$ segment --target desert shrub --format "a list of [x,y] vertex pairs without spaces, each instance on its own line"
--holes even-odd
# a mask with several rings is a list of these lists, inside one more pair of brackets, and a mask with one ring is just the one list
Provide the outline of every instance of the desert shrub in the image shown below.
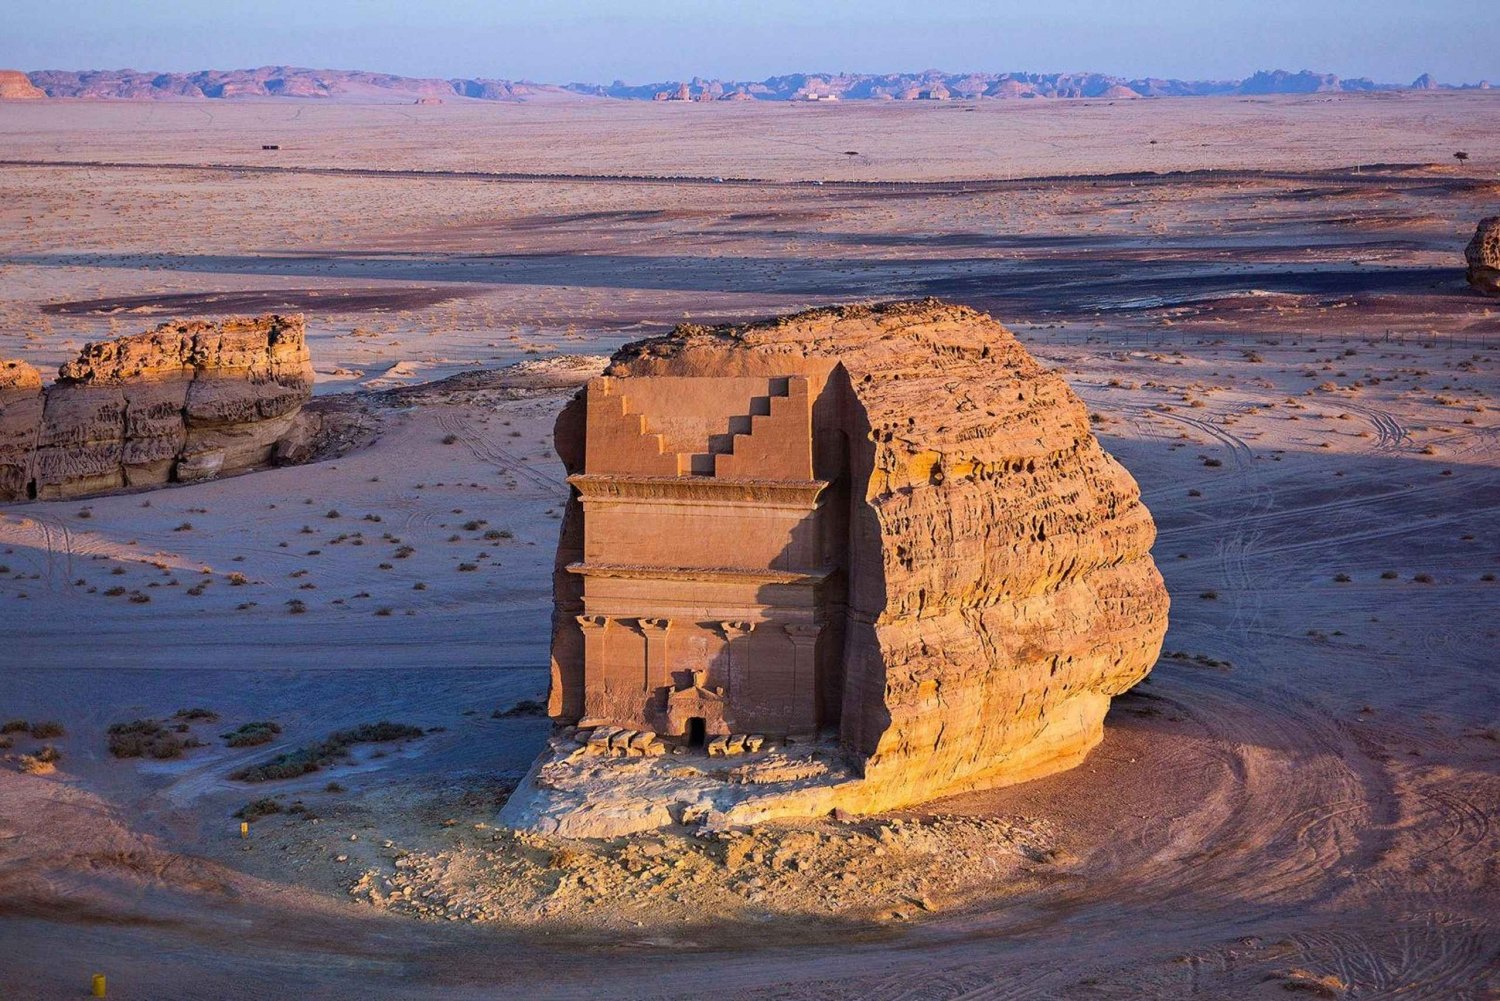
[[313,748],[305,748],[283,753],[268,761],[242,768],[231,774],[231,778],[238,781],[257,782],[297,777],[318,770],[321,764]]
[[336,732],[331,736],[330,740],[346,744],[369,742],[383,742],[420,737],[425,733],[420,727],[388,721],[381,721],[373,724],[363,724],[350,730]]
[[191,746],[200,746],[200,742],[190,739],[185,739],[170,731],[159,720],[139,719],[132,721],[114,724],[107,729],[107,742],[110,753],[117,758],[129,758],[150,757],[163,760],[180,757],[184,749]]
[[1346,573],[1339,573],[1334,576],[1334,581],[1340,583],[1346,583],[1351,582],[1352,579],[1350,575]]
[[193,707],[186,709],[181,709],[174,713],[174,718],[191,722],[201,721],[206,722],[217,722],[220,717],[215,711],[202,707]]
[[471,563],[460,563],[457,567],[457,572],[473,572],[478,570],[477,564]]
[[8,735],[0,735],[0,749],[8,749],[14,746],[14,740]]
[[29,733],[33,738],[44,739],[61,737],[65,735],[65,729],[60,722],[53,720],[34,722],[29,729]]
[[221,735],[228,747],[243,747],[256,746],[271,742],[282,730],[279,724],[273,721],[266,720],[247,723],[232,731]]
[[1386,570],[1380,574],[1381,579],[1388,580],[1393,580],[1399,578],[1399,573],[1394,570]]
[[1203,461],[1203,465],[1206,467],[1218,467],[1222,466],[1222,461],[1214,458],[1208,458]]
[[233,816],[252,823],[267,816],[282,813],[282,806],[275,800],[268,797],[258,799],[250,802],[241,807]]
[[30,730],[30,724],[27,720],[16,718],[5,722],[4,724],[0,724],[0,734],[6,734],[18,732],[25,732]]
[[386,742],[421,737],[425,732],[419,727],[387,721],[359,725],[351,730],[336,731],[319,743],[280,754],[269,760],[245,767],[231,774],[231,778],[238,781],[256,782],[295,777],[316,771],[348,753],[348,746],[360,743]]
[[1200,593],[1200,599],[1207,600],[1217,600],[1218,596],[1217,592],[1212,590]]
[[185,532],[190,531],[194,528],[190,522],[183,522],[172,530],[176,532]]
[[1425,573],[1418,573],[1412,578],[1414,582],[1426,584],[1434,583],[1434,578],[1429,574]]
[[330,781],[324,788],[325,792],[337,794],[345,791],[345,787],[336,781]]
[[128,599],[129,603],[142,604],[149,603],[151,600],[149,596],[141,592],[135,592],[130,595]]
[[444,445],[451,445],[457,443],[458,437],[454,434],[451,433],[444,436],[441,440]]
[[61,754],[51,744],[43,747],[33,754],[20,755],[16,763],[22,772],[29,774],[44,774],[52,771],[56,763],[61,760]]

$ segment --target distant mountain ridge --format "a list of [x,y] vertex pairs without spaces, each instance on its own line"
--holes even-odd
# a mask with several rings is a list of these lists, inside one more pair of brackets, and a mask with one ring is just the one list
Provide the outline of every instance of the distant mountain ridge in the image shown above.
[[936,70],[887,74],[788,74],[754,82],[698,78],[638,85],[617,81],[607,85],[576,83],[560,85],[486,78],[420,78],[357,70],[324,70],[278,66],[236,70],[206,70],[190,73],[153,73],[130,70],[36,71],[24,75],[46,97],[121,100],[178,100],[286,97],[363,99],[428,103],[452,99],[519,101],[541,96],[673,101],[753,100],[770,101],[1052,99],[1087,98],[1117,99],[1421,90],[1490,89],[1490,82],[1457,86],[1439,84],[1427,73],[1408,85],[1377,83],[1367,78],[1346,79],[1316,72],[1261,71],[1241,81],[1193,81],[1159,78],[1130,79],[1098,73],[948,73]]
[[561,93],[561,88],[507,80],[419,78],[359,70],[322,70],[278,66],[236,70],[206,70],[189,73],[155,73],[130,70],[38,71],[26,74],[32,85],[45,93],[47,97],[122,100],[222,99],[253,97],[335,98],[409,98],[414,101],[459,98],[497,101],[523,99],[540,93]]

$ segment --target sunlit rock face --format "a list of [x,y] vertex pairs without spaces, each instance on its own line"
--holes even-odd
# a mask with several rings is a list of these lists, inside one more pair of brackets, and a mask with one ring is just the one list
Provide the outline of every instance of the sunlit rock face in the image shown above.
[[1474,288],[1489,295],[1500,296],[1500,215],[1481,220],[1472,239],[1466,248],[1467,280]]
[[303,403],[310,397],[314,378],[301,315],[166,323],[141,334],[86,345],[77,359],[60,367],[58,381],[42,390],[39,380],[0,360],[0,500],[60,499],[130,488],[204,479],[257,467],[275,460],[279,442],[291,435]]
[[0,360],[0,502],[25,498],[30,480],[31,459],[40,427],[43,404],[42,381],[37,370],[26,362]]
[[1155,529],[1132,478],[1094,439],[1084,406],[1060,378],[1044,370],[1003,326],[974,310],[928,301],[816,310],[749,326],[680,327],[669,335],[628,345],[560,414],[555,441],[574,485],[562,527],[557,563],[550,713],[562,723],[625,728],[674,746],[738,735],[835,740],[860,779],[835,797],[845,809],[881,809],[967,789],[1021,781],[1076,765],[1099,740],[1109,701],[1145,677],[1158,655],[1167,623],[1168,595],[1149,553]]

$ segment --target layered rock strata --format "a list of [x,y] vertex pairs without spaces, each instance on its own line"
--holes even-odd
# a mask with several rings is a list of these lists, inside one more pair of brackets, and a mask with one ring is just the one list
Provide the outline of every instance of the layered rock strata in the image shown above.
[[1466,248],[1467,276],[1468,283],[1481,292],[1489,295],[1500,296],[1500,216],[1491,216],[1480,221],[1472,238]]
[[14,70],[0,70],[0,100],[32,100],[43,99],[47,96],[43,91],[34,86],[24,73]]
[[42,381],[37,370],[25,362],[0,360],[0,502],[26,497],[33,455],[40,430],[43,410],[43,394]]
[[[816,598],[817,722],[861,777],[817,802],[867,812],[964,790],[1017,782],[1073,766],[1099,741],[1110,699],[1144,678],[1156,660],[1167,624],[1168,594],[1149,554],[1155,527],[1132,478],[1094,439],[1084,406],[1059,377],[1044,370],[1004,328],[983,313],[930,301],[816,310],[750,326],[680,327],[670,335],[629,345],[616,354],[606,374],[610,391],[632,399],[631,379],[698,378],[807,380],[814,481],[822,485],[816,526],[828,572]],[[586,615],[583,575],[587,511],[576,488],[564,516],[555,577],[552,714],[560,723],[597,725],[583,714],[590,687],[583,624],[597,629],[599,616]],[[592,416],[585,390],[559,416],[555,442],[575,484],[582,484]],[[755,677],[758,659],[753,639],[735,654],[723,698],[733,701],[737,677]],[[670,662],[677,625],[643,617],[657,632]]]
[[267,316],[223,320],[168,322],[142,334],[87,345],[75,360],[60,367],[58,380],[44,391],[30,366],[0,362],[0,500],[67,498],[128,488],[207,479],[264,465],[278,459],[280,445],[298,443],[298,412],[311,395],[313,375],[302,316]]

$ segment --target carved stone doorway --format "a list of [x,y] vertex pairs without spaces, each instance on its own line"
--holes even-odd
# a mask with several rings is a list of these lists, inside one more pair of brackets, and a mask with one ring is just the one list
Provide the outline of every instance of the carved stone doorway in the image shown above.
[[686,734],[688,746],[697,747],[705,746],[706,740],[706,719],[702,717],[692,717],[687,720]]

